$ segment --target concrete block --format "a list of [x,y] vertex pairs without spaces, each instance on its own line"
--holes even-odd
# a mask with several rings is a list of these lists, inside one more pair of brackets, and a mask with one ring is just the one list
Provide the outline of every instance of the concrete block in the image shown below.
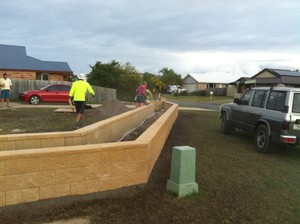
[[140,184],[146,184],[148,181],[148,176],[147,172],[143,172],[139,173],[135,173],[127,175],[126,174],[125,181],[125,186],[130,186]]
[[5,173],[5,161],[0,161],[0,176],[3,176]]
[[85,167],[85,180],[87,180],[98,179],[99,177],[99,165],[93,165],[91,166]]
[[23,140],[22,139],[18,140],[15,141],[15,149],[23,149],[40,148],[41,146],[41,139],[31,139],[31,136],[28,136],[28,138]]
[[70,166],[70,159],[69,155],[53,155],[51,156],[41,157],[40,160],[40,170],[43,171],[48,171],[62,169],[69,168]]
[[83,194],[87,194],[91,193],[98,192],[99,182],[98,178],[93,180],[83,181],[79,182],[71,183],[71,195]]
[[4,177],[5,181],[5,190],[7,191],[14,190],[18,190],[23,188],[22,183],[22,175],[20,174],[18,175],[12,175],[6,176]]
[[66,196],[70,195],[70,184],[61,184],[57,185],[49,186],[40,187],[40,199],[44,199],[53,198],[59,197]]
[[0,192],[5,192],[6,191],[5,182],[5,177],[4,176],[0,176]]
[[112,169],[110,164],[108,165],[99,165],[98,171],[99,177],[100,178],[108,178],[112,176]]
[[59,184],[69,183],[74,182],[83,181],[84,179],[84,168],[80,167],[78,168],[73,168],[61,170],[56,171],[56,183]]
[[25,189],[22,191],[23,197],[23,202],[29,202],[38,201],[39,199],[39,188],[37,187],[35,188]]
[[55,185],[55,171],[49,171],[51,172],[34,173],[24,174],[23,177],[23,188],[31,188],[35,187],[51,185]]
[[73,167],[85,167],[91,165],[97,165],[98,163],[99,157],[99,153],[77,153],[79,154],[74,154],[70,155],[70,166]]
[[64,144],[64,136],[61,137],[57,136],[57,137],[50,138],[46,138],[46,136],[43,140],[42,138],[41,144],[41,148],[54,147],[64,146],[65,142]]
[[116,163],[112,164],[112,176],[126,175],[129,174],[133,173],[146,172],[147,168],[146,166],[146,162],[144,161],[131,161],[133,162],[128,162]]
[[199,192],[198,185],[195,181],[196,152],[194,148],[187,146],[177,146],[173,148],[172,155],[170,179],[167,182],[167,191],[174,193],[179,197],[184,197],[193,193]]
[[0,151],[11,150],[15,150],[15,141],[10,141],[6,139],[2,138],[1,137],[0,144]]
[[121,162],[125,161],[125,157],[124,150],[122,149],[113,149],[111,150],[100,152],[99,157],[99,165],[105,164],[109,164],[117,162]]
[[147,146],[143,147],[144,148],[138,147],[137,149],[137,147],[126,149],[125,150],[125,160],[127,161],[142,160],[146,160],[147,158]]
[[24,173],[37,172],[40,170],[40,166],[39,159],[37,158],[26,158],[22,159],[17,159],[7,160],[6,163],[6,174],[19,174]]
[[113,177],[100,179],[99,184],[99,191],[103,191],[116,189],[124,187],[124,180],[123,176],[116,176],[118,177]]
[[22,190],[17,190],[15,191],[7,191],[6,194],[6,206],[19,204],[24,202],[23,197],[23,195]]
[[103,178],[110,177],[111,175],[111,165],[109,164],[105,164],[107,165],[103,165],[89,166],[85,168],[85,180],[89,180]]
[[4,192],[0,192],[0,207],[4,207],[5,205],[5,193]]

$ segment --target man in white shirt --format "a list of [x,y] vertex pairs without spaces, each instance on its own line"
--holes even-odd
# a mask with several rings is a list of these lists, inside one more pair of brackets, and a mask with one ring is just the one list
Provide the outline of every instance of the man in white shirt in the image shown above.
[[1,106],[2,108],[4,104],[4,100],[6,99],[7,105],[7,107],[10,107],[9,102],[12,86],[12,83],[10,79],[9,79],[7,74],[5,72],[3,75],[3,78],[0,79],[1,95]]

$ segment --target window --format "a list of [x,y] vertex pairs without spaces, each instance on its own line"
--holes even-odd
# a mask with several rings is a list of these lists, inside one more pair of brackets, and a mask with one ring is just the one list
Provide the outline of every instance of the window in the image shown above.
[[61,86],[61,90],[64,91],[70,91],[70,88],[72,87],[68,86]]
[[46,89],[49,91],[59,91],[60,90],[60,86],[54,85],[49,87]]
[[48,81],[49,77],[49,74],[47,73],[36,73],[36,80],[39,80]]
[[251,106],[256,107],[263,107],[264,103],[263,104],[266,93],[266,91],[260,90],[256,90],[254,94],[253,99],[251,105]]
[[292,112],[296,113],[300,113],[300,95],[299,93],[295,93],[294,95],[293,104]]
[[249,90],[245,92],[243,96],[242,96],[240,100],[241,100],[241,104],[244,105],[249,105],[250,101],[253,91],[254,90]]
[[269,109],[279,111],[284,111],[285,107],[286,92],[274,91],[272,91],[269,96],[266,108]]

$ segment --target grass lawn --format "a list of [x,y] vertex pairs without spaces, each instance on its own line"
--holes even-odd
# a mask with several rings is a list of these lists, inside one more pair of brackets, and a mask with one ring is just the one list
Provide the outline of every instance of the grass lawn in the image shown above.
[[[39,209],[21,210],[8,213],[0,212],[1,223],[39,223],[52,220],[67,219],[74,217],[89,217],[92,223],[260,223],[299,223],[300,217],[300,151],[299,147],[282,150],[278,148],[271,154],[256,153],[252,135],[242,131],[237,131],[231,135],[223,135],[220,131],[220,122],[218,118],[218,112],[188,111],[179,111],[179,115],[166,142],[145,189],[139,190],[136,195],[82,202],[74,203],[67,206],[50,207],[46,209]],[[166,191],[166,183],[170,176],[170,171],[172,151],[172,146],[186,145],[196,148],[196,181],[199,185],[199,193],[180,200]]]
[[[180,112],[180,117],[175,126],[186,127],[181,133],[185,136],[181,140],[181,144],[187,144],[197,149],[197,165],[196,182],[198,182],[200,187],[200,193],[192,198],[189,203],[194,203],[195,208],[190,208],[196,213],[202,213],[201,217],[205,217],[202,223],[299,223],[300,217],[300,151],[299,147],[284,150],[278,147],[273,154],[262,154],[255,151],[254,141],[252,135],[243,131],[238,131],[230,136],[221,134],[219,128],[220,124],[217,112]],[[190,134],[185,134],[187,128]],[[174,128],[172,132],[178,132]]]

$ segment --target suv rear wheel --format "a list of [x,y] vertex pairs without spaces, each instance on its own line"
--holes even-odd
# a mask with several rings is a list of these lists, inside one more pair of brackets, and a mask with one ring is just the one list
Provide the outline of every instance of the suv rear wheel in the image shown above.
[[266,125],[261,125],[256,129],[255,136],[255,142],[257,151],[264,153],[270,152],[271,148],[270,136],[268,135],[268,131]]

